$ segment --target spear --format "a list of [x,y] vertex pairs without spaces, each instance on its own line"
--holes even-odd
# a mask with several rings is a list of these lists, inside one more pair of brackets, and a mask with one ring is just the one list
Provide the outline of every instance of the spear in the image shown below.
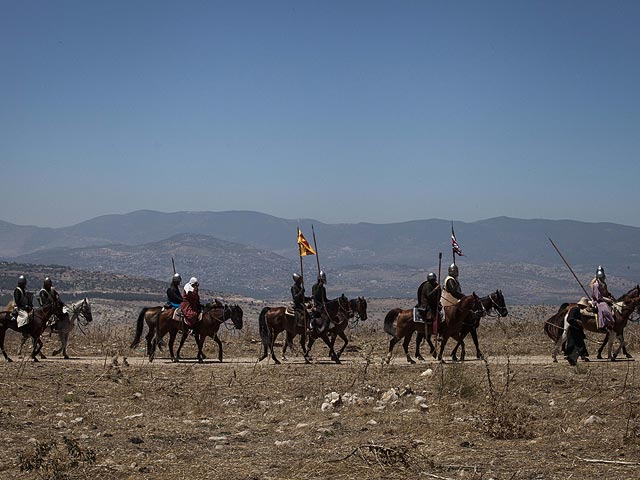
[[[436,312],[433,327],[433,334],[436,335],[436,351],[437,349],[438,338],[437,336],[438,332],[439,310],[438,306],[436,306]],[[442,252],[439,252],[439,262],[438,273],[437,282],[439,285],[440,281],[441,272],[442,256]]]
[[176,271],[174,259],[172,256],[171,261],[172,259],[172,264],[174,275],[176,274]]
[[553,241],[548,235],[547,237],[554,248],[559,255],[562,259],[569,270],[582,289],[588,299],[592,297],[587,291],[583,285],[566,259],[559,249]]
[[317,246],[316,237],[313,225],[312,223],[312,231],[315,253],[317,263],[318,273],[319,276],[321,270],[320,268],[320,265]]

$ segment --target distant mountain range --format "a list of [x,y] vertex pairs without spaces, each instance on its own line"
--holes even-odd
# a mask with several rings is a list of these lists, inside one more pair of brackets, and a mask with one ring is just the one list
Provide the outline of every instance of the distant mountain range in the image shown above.
[[[181,274],[198,274],[206,287],[262,298],[284,297],[288,295],[291,273],[298,270],[296,227],[300,226],[311,242],[311,224],[315,226],[321,263],[329,276],[329,293],[365,294],[371,296],[402,297],[413,296],[417,285],[429,271],[437,268],[437,252],[443,252],[443,273],[451,260],[450,221],[436,219],[387,224],[328,224],[309,219],[291,220],[248,211],[163,213],[152,211],[138,211],[127,214],[102,216],[70,227],[48,228],[15,225],[0,221],[0,257],[23,262],[67,265],[76,268],[140,275],[165,280],[172,274],[170,260],[173,255]],[[626,290],[640,281],[640,228],[609,223],[589,223],[566,220],[528,220],[500,217],[471,223],[455,222],[456,236],[466,256],[458,259],[463,287],[484,292],[501,287],[511,302],[524,303],[554,302],[579,295],[579,289],[548,241],[547,234],[560,246],[585,283],[599,263],[605,266],[611,288],[615,291]],[[307,257],[304,267],[315,276],[315,263]]]

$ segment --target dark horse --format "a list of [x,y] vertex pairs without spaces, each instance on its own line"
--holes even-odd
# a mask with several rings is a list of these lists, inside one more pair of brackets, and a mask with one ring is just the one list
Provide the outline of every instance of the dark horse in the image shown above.
[[[146,341],[146,351],[148,356],[151,357],[153,348],[152,343],[154,337],[156,333],[158,317],[163,310],[163,306],[157,306],[153,307],[143,307],[138,316],[136,326],[136,335],[130,346],[132,349],[137,347],[141,339],[145,321],[148,327],[148,332],[145,337]],[[161,349],[161,343],[157,346]]]
[[[213,336],[219,347],[219,358],[222,362],[222,345],[217,335],[219,327],[225,320],[232,319],[235,327],[239,329],[242,328],[242,309],[236,305],[232,307],[215,302],[203,306],[202,311],[202,318],[192,328],[196,336],[196,340],[199,349],[198,354],[198,359],[201,363],[204,358],[202,351],[202,347],[204,343],[204,337],[209,336]],[[149,359],[153,362],[156,347],[162,340],[165,334],[169,333],[169,350],[172,362],[178,362],[180,349],[189,334],[189,329],[182,320],[178,321],[173,319],[175,309],[169,308],[160,313],[157,320],[157,324],[156,335],[152,343]],[[174,356],[174,342],[179,331],[182,335],[180,346],[177,353]]]
[[354,318],[356,324],[358,321],[366,321],[368,317],[367,314],[367,303],[365,297],[357,297],[357,298],[349,300],[350,310],[351,312],[350,317],[338,324],[334,324],[329,330],[329,336],[331,340],[331,347],[335,350],[335,342],[338,337],[342,339],[344,343],[341,349],[336,354],[339,359],[347,346],[348,342],[348,338],[344,332],[349,322],[349,318]]
[[28,324],[18,328],[17,321],[12,318],[12,313],[8,311],[0,313],[0,350],[4,357],[9,362],[13,361],[7,354],[4,347],[4,341],[7,329],[10,329],[20,333],[29,335],[32,339],[32,350],[31,357],[34,362],[38,362],[37,356],[40,352],[43,345],[40,337],[46,328],[49,320],[53,314],[60,318],[63,316],[62,307],[59,301],[55,300],[53,302],[41,308],[36,308],[29,314],[30,320]]
[[[599,329],[595,317],[584,317],[582,324],[584,330],[596,333],[607,333],[604,341],[598,350],[597,358],[601,360],[604,347],[608,344],[608,358],[614,362],[621,349],[627,358],[633,358],[626,350],[624,335],[624,330],[632,313],[637,309],[640,309],[640,285],[637,285],[618,299],[618,303],[621,303],[621,310],[612,309],[614,320],[614,324],[612,330],[607,330]],[[566,339],[565,328],[565,318],[570,309],[577,305],[574,303],[565,303],[560,308],[557,313],[545,321],[544,328],[545,333],[554,341],[554,348],[552,352],[552,359],[557,363],[557,355]],[[619,340],[619,345],[615,352],[612,356],[613,343],[615,338]]]
[[[321,338],[329,348],[331,358],[337,363],[341,363],[334,350],[327,329],[320,332],[317,325],[313,321],[311,330],[307,331],[304,324],[297,324],[295,316],[285,315],[286,307],[264,307],[259,316],[259,327],[263,345],[263,353],[258,361],[264,360],[270,352],[274,363],[280,364],[273,349],[277,336],[283,331],[287,332],[287,337],[283,347],[283,358],[288,344],[292,344],[296,335],[301,335],[300,343],[307,363],[311,360],[309,350],[316,338]],[[343,318],[348,318],[351,310],[349,300],[343,295],[339,298],[326,302],[323,308],[322,317],[327,318],[329,322],[340,323]],[[308,333],[309,339],[309,347],[304,346],[304,338]]]
[[[508,315],[508,310],[501,290],[497,290],[486,297],[480,297],[480,302],[481,310],[468,318],[464,321],[459,335],[452,335],[456,339],[457,343],[452,352],[452,361],[458,361],[456,354],[457,350],[460,346],[462,349],[460,360],[464,362],[465,356],[465,348],[464,339],[470,332],[476,349],[476,354],[478,359],[482,358],[482,353],[480,352],[477,333],[480,321],[483,316],[491,316],[490,312],[495,308],[497,316],[504,317]],[[420,353],[419,347],[425,335],[418,331],[416,341],[416,359],[424,360]],[[435,348],[428,337],[427,341],[430,347],[430,352],[435,358]]]
[[[392,336],[389,346],[389,351],[386,363],[390,362],[394,346],[404,337],[403,347],[408,363],[416,363],[409,355],[408,347],[414,331],[422,332],[423,336],[427,336],[427,340],[430,344],[429,337],[432,333],[432,324],[419,323],[413,322],[413,309],[403,310],[398,307],[387,312],[384,322],[384,331]],[[456,305],[445,307],[445,319],[438,324],[438,334],[442,336],[442,341],[437,358],[441,362],[444,349],[449,337],[459,336],[464,323],[469,321],[470,316],[481,311],[480,300],[474,291],[471,295],[463,297]]]
[[[196,336],[196,341],[198,348],[197,361],[202,363],[205,358],[203,348],[206,337],[212,337],[218,346],[218,358],[219,362],[223,362],[223,354],[222,343],[217,334],[221,325],[227,320],[231,319],[235,329],[240,330],[243,325],[243,312],[240,306],[236,304],[229,306],[225,304],[221,309],[219,304],[214,304],[208,311],[206,315],[203,311],[202,319],[191,328]],[[189,333],[183,328],[182,337],[176,355],[176,360],[180,359],[180,352]]]

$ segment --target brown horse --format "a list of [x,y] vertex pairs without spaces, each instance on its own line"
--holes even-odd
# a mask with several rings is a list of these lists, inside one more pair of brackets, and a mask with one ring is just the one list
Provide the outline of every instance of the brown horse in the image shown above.
[[[286,340],[283,346],[283,359],[286,352],[287,345],[292,345],[296,335],[301,335],[300,344],[304,354],[305,362],[310,362],[309,350],[316,338],[322,339],[329,348],[331,359],[337,363],[341,363],[335,352],[328,334],[328,329],[321,332],[315,322],[312,322],[312,328],[307,331],[304,324],[298,324],[294,316],[285,315],[286,307],[264,307],[259,316],[259,327],[263,345],[263,353],[258,361],[264,360],[270,352],[274,363],[281,364],[276,357],[273,348],[277,337],[282,331],[286,331]],[[322,314],[322,318],[328,318],[327,323],[336,319],[339,323],[342,318],[348,318],[350,308],[348,299],[344,295],[336,299],[325,303]],[[309,347],[305,346],[304,342],[305,336],[309,336]],[[337,315],[342,311],[346,312],[341,317]],[[307,321],[311,318],[309,314]]]
[[[431,344],[429,337],[432,333],[432,323],[418,323],[413,321],[413,309],[403,310],[398,307],[387,312],[384,322],[384,331],[392,336],[389,346],[389,352],[387,358],[387,364],[391,359],[394,346],[404,337],[403,348],[408,362],[412,364],[416,362],[409,356],[408,347],[414,331],[421,332]],[[468,322],[470,316],[481,311],[480,300],[474,291],[471,295],[463,297],[456,305],[445,307],[445,319],[438,324],[438,333],[443,338],[437,358],[442,363],[442,355],[446,344],[449,338],[460,334],[464,322]]]
[[[460,334],[452,337],[458,341],[452,352],[451,356],[453,361],[458,361],[456,354],[458,348],[462,346],[462,351],[460,359],[463,362],[465,358],[465,348],[464,339],[470,332],[476,349],[476,354],[478,359],[482,358],[482,354],[479,347],[477,332],[481,318],[486,315],[491,316],[492,309],[497,312],[495,316],[506,317],[508,313],[504,297],[501,290],[497,290],[486,297],[480,297],[480,304],[481,308],[480,312],[470,316],[463,324]],[[416,359],[424,360],[420,353],[420,345],[424,335],[418,331],[416,341]],[[435,356],[434,352],[435,348],[428,337],[427,341],[431,349],[430,353]]]
[[[130,346],[132,349],[137,347],[141,339],[144,327],[144,323],[146,323],[148,327],[148,332],[145,337],[146,341],[146,351],[148,356],[151,356],[152,350],[152,341],[155,335],[157,327],[158,318],[164,307],[162,306],[157,306],[153,307],[143,307],[138,316],[136,326],[136,335]],[[162,350],[162,345],[158,343],[158,348]]]
[[[582,323],[584,330],[596,333],[606,333],[605,341],[603,342],[598,351],[597,358],[601,359],[603,350],[606,344],[608,347],[608,358],[614,362],[621,349],[627,358],[631,358],[631,356],[626,350],[624,335],[624,330],[632,313],[637,309],[640,309],[640,285],[637,285],[617,300],[622,303],[622,311],[613,310],[614,322],[613,328],[610,330],[598,329],[596,317],[584,317]],[[552,352],[553,361],[557,363],[557,355],[566,339],[565,328],[565,317],[572,307],[576,307],[576,303],[565,303],[560,308],[557,313],[545,321],[544,328],[545,333],[554,341],[554,348]],[[619,340],[619,345],[615,352],[612,356],[613,343],[615,338]]]
[[[223,358],[223,354],[222,343],[217,334],[221,325],[227,320],[231,318],[234,328],[238,330],[242,329],[243,323],[243,312],[240,306],[236,304],[229,306],[225,304],[221,309],[219,304],[215,304],[207,310],[203,310],[202,319],[195,324],[192,328],[195,335],[198,348],[197,360],[201,363],[206,359],[203,351],[203,347],[206,337],[212,337],[218,346],[218,359],[222,364]],[[176,362],[180,357],[180,352],[188,335],[188,331],[183,330],[182,337],[176,355]]]
[[6,311],[0,313],[0,350],[4,357],[8,362],[12,362],[12,360],[5,351],[4,342],[6,331],[10,329],[20,333],[29,335],[32,339],[32,350],[31,357],[34,362],[38,362],[37,356],[41,351],[43,344],[40,337],[46,328],[50,317],[54,314],[59,317],[63,316],[61,303],[54,299],[52,303],[40,308],[36,308],[29,314],[30,320],[28,324],[18,329],[17,322],[12,316],[12,312]]

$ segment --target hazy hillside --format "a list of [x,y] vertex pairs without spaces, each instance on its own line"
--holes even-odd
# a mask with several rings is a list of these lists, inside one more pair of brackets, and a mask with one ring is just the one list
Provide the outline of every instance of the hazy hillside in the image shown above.
[[[139,211],[123,215],[106,215],[66,228],[37,228],[0,222],[0,257],[26,262],[69,265],[78,268],[150,277],[166,281],[171,275],[171,255],[176,259],[178,268],[183,275],[197,274],[207,287],[263,298],[279,298],[288,295],[291,271],[297,271],[296,226],[300,225],[311,242],[311,222],[318,236],[321,264],[329,272],[329,291],[386,297],[411,296],[428,269],[437,269],[437,252],[443,251],[443,272],[451,261],[449,221],[433,219],[390,224],[329,224],[308,220],[288,220],[254,212],[167,212]],[[640,281],[640,228],[606,223],[589,223],[566,220],[526,220],[501,217],[471,223],[455,222],[458,239],[466,256],[458,260],[463,270],[463,285],[483,291],[500,287],[519,303],[555,302],[580,292],[546,237],[551,236],[562,249],[581,277],[587,282],[598,264],[605,265],[612,289],[619,292]],[[314,259],[305,259],[309,285],[315,274]]]

